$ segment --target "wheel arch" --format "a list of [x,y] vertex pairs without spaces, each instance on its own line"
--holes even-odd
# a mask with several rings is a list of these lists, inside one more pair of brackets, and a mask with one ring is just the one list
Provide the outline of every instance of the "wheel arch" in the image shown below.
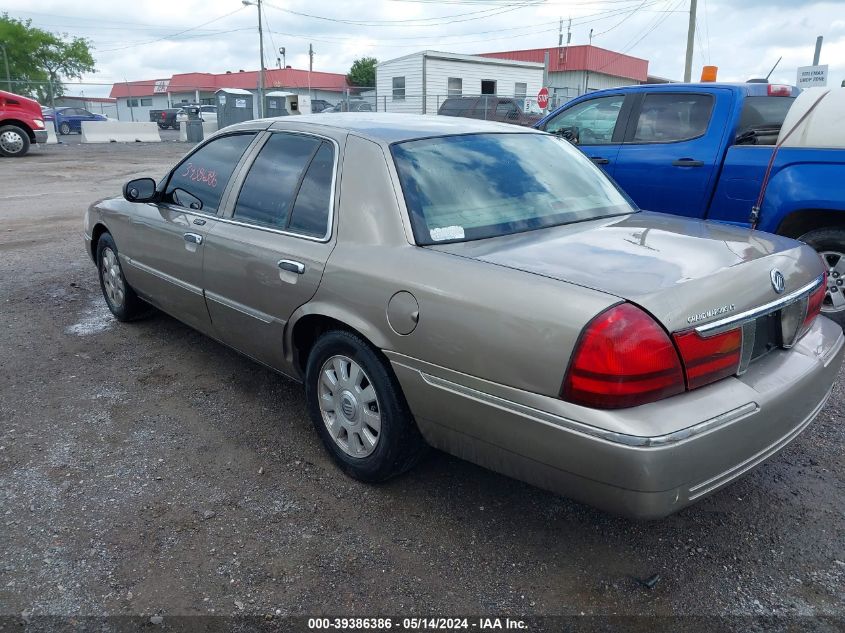
[[836,228],[841,229],[845,228],[845,210],[812,208],[793,211],[783,219],[776,230],[777,234],[793,238],[798,238],[812,230],[827,228]]
[[0,121],[0,127],[7,125],[13,125],[20,128],[27,133],[28,138],[32,144],[36,144],[36,140],[34,132],[29,125],[22,121],[14,118],[11,118]]
[[99,222],[92,228],[92,237],[90,246],[92,259],[96,262],[97,258],[97,248],[99,240],[103,234],[109,232],[108,228],[101,222]]
[[389,362],[380,351],[387,346],[387,340],[379,330],[357,315],[342,311],[326,304],[309,305],[299,309],[290,320],[287,332],[286,348],[299,378],[304,380],[306,366],[309,353],[314,344],[323,333],[335,329],[349,331],[359,336],[372,346],[389,367]]

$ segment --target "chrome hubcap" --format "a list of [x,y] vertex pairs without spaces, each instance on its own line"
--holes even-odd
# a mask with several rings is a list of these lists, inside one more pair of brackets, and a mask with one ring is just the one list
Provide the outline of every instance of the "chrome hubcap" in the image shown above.
[[845,254],[835,251],[821,251],[820,254],[828,267],[828,285],[825,299],[822,306],[822,312],[829,313],[835,313],[845,310],[845,297],[843,293],[845,281]]
[[12,153],[17,153],[21,151],[24,145],[24,141],[20,133],[10,130],[8,130],[0,134],[0,146],[5,151]]
[[122,308],[125,300],[125,287],[117,256],[111,248],[106,247],[103,251],[101,263],[101,271],[106,297],[113,308],[118,309]]
[[338,355],[330,358],[324,363],[320,371],[318,393],[321,416],[335,443],[348,455],[358,458],[366,457],[374,451],[379,440],[381,425],[380,408],[375,390],[366,373],[355,361],[345,356]]

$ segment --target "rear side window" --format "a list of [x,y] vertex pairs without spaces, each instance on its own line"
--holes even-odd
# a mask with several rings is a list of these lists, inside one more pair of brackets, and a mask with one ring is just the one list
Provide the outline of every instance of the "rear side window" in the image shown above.
[[648,94],[644,96],[632,143],[663,143],[689,140],[703,135],[707,130],[713,107],[713,95],[697,94],[670,94]]
[[757,96],[745,98],[737,132],[738,136],[753,130],[769,129],[779,131],[795,99],[791,97],[779,97]]
[[331,186],[334,167],[334,154],[332,145],[327,142],[323,142],[314,156],[303,179],[293,207],[288,228],[294,232],[316,237],[324,237],[328,231],[328,221],[333,193]]
[[240,191],[234,211],[233,219],[282,230],[287,228],[292,205],[304,173],[321,144],[321,140],[313,137],[282,133],[272,135],[263,147],[252,165]]
[[247,147],[253,140],[255,134],[237,134],[218,138],[205,145],[192,154],[175,169],[165,190],[165,199],[174,204],[213,214],[217,211],[222,194],[235,168]]

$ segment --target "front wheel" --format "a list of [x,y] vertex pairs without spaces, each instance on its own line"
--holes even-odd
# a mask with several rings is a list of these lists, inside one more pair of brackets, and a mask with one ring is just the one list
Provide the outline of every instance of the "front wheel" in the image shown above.
[[11,157],[19,157],[25,155],[28,151],[30,147],[30,141],[28,133],[23,129],[15,125],[5,125],[0,128],[0,155]]
[[828,268],[828,286],[826,296],[822,308],[822,313],[845,327],[845,264],[845,229],[832,229],[817,229],[798,238],[817,250]]
[[410,469],[424,452],[425,444],[416,426],[397,380],[388,365],[368,343],[354,333],[337,330],[328,332],[318,339],[308,357],[305,381],[307,403],[313,423],[322,441],[338,466],[353,478],[368,482],[383,481]]
[[140,299],[126,280],[123,274],[116,245],[110,233],[104,233],[99,239],[97,246],[97,254],[98,274],[102,293],[111,312],[120,321],[130,321],[146,315],[150,312],[150,306]]

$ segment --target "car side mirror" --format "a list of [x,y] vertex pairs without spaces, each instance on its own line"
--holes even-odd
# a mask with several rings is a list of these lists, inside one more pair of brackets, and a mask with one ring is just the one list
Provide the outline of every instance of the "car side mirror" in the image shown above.
[[155,201],[157,197],[156,182],[151,178],[141,178],[128,181],[123,188],[123,196],[128,202],[139,203]]

